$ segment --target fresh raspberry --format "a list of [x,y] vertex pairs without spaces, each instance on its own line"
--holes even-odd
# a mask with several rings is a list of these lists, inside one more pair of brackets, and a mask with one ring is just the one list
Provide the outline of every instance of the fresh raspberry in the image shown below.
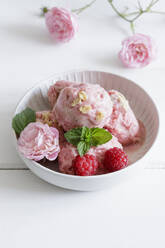
[[95,174],[97,170],[99,164],[95,156],[86,154],[87,155],[85,155],[81,157],[78,155],[73,161],[72,165],[74,169],[75,174],[81,176],[90,176]]
[[112,148],[106,151],[104,159],[104,165],[109,172],[113,172],[124,168],[128,165],[128,158],[126,154],[122,149],[115,147],[113,148]]

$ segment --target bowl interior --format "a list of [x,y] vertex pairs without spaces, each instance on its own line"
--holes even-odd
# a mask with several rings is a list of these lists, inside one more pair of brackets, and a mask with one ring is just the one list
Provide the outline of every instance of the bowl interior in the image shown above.
[[125,78],[115,75],[109,73],[93,71],[78,71],[58,74],[38,84],[27,93],[20,102],[17,107],[15,114],[20,112],[26,108],[27,106],[37,111],[46,110],[50,109],[50,106],[48,102],[47,93],[49,86],[53,84],[58,80],[66,80],[78,82],[89,83],[98,83],[107,90],[114,89],[120,91],[128,100],[138,120],[142,121],[145,127],[146,131],[146,137],[144,142],[142,146],[137,149],[129,154],[129,160],[133,163],[142,158],[148,151],[154,142],[157,135],[159,124],[159,120],[157,110],[152,100],[146,92],[141,88],[137,85],[131,81]]

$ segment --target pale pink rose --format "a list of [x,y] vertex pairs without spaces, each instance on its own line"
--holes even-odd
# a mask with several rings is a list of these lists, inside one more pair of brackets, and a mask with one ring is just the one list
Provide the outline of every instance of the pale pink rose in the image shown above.
[[122,48],[120,52],[119,53],[119,57],[122,62],[126,67],[133,68],[138,68],[143,67],[147,65],[154,59],[155,59],[157,50],[154,42],[151,37],[141,34],[136,34],[134,35],[129,37],[122,42]]
[[20,151],[26,158],[38,161],[44,158],[44,157],[51,161],[55,160],[57,158],[59,151],[60,153],[59,142],[59,133],[57,129],[52,127],[50,127],[46,124],[45,124],[38,122],[28,124],[25,128],[21,133],[21,134],[18,140],[18,146]]
[[74,36],[78,28],[78,27],[75,15],[73,14],[68,10],[67,9],[54,7],[55,8],[50,9],[45,15],[45,19],[47,27],[52,38],[58,42],[66,42],[72,39]]

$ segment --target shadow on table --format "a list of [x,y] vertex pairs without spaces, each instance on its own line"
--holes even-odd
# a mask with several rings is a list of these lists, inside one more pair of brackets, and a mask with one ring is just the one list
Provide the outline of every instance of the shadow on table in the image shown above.
[[52,41],[48,33],[48,32],[44,26],[44,24],[39,26],[40,25],[25,24],[21,24],[21,23],[19,24],[12,24],[4,26],[1,27],[1,31],[3,31],[7,33],[8,35],[16,38],[20,40],[18,40],[19,44],[21,40],[24,41],[26,40],[27,41],[46,44],[47,45],[55,45],[55,41]]
[[[18,170],[0,170],[0,195],[2,191],[12,195],[16,193],[17,191],[18,195],[25,195],[28,197],[33,197],[33,198],[40,195],[41,196],[59,196],[59,198],[63,197],[64,196],[68,197],[73,196],[78,197],[76,196],[83,195],[85,198],[88,194],[93,195],[98,194],[98,192],[100,192],[101,196],[103,191],[109,191],[108,187],[103,190],[84,192],[86,191],[77,191],[64,189],[48,183],[45,181],[39,178],[35,175],[29,170],[24,169],[20,169]],[[120,187],[120,183],[118,183],[113,185],[110,189]]]
[[18,191],[20,191],[20,193],[24,192],[26,194],[36,195],[40,193],[41,194],[47,193],[51,194],[52,193],[58,195],[58,194],[63,195],[68,194],[68,192],[71,194],[77,194],[80,192],[60,188],[50,184],[42,180],[33,174],[31,171],[27,170],[1,170],[0,173],[0,190],[7,190],[7,192]]
[[[0,195],[1,203],[0,210],[4,209],[8,206],[15,211],[10,213],[13,217],[13,214],[18,215],[18,216],[31,214],[36,216],[38,214],[45,214],[48,210],[47,214],[51,213],[53,217],[58,211],[58,215],[67,215],[69,210],[74,213],[74,209],[80,209],[85,207],[91,204],[93,209],[93,201],[99,194],[101,198],[103,193],[95,192],[82,192],[62,189],[48,183],[40,179],[28,170],[9,170],[11,171],[4,170],[0,170]],[[84,201],[86,201],[89,203],[84,206]],[[7,203],[5,202],[7,198]]]

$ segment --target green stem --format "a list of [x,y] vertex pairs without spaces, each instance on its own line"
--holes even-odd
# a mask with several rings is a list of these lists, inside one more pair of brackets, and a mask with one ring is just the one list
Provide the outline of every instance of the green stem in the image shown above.
[[127,18],[126,18],[124,14],[120,13],[114,5],[113,2],[113,0],[108,0],[108,1],[112,8],[116,13],[116,14],[126,21],[129,22],[131,21]]
[[46,7],[42,7],[41,10],[41,16],[44,16],[48,11],[49,10],[48,7],[44,6]]
[[132,33],[135,34],[135,31],[134,22],[130,22],[130,25]]
[[[139,1],[138,0],[138,4],[139,10],[138,11],[126,14],[127,13],[120,13],[113,3],[113,0],[108,0],[108,1],[112,8],[116,13],[119,16],[126,21],[130,23],[131,30],[134,35],[135,33],[134,22],[141,16],[145,13],[152,13],[161,14],[165,14],[165,12],[157,11],[152,11],[151,8],[157,3],[158,3],[159,0],[151,0],[150,4],[148,5],[146,9],[143,9]],[[131,19],[127,18],[129,16],[136,16]]]
[[151,2],[146,9],[146,12],[149,12],[151,9],[159,0],[152,0]]
[[140,13],[136,15],[138,16],[136,16],[132,19],[132,23],[133,22],[138,19],[141,15],[145,13],[145,11],[140,11],[142,12],[138,12]]
[[136,15],[140,12],[138,11],[134,12],[125,14],[123,13],[122,15],[126,17],[134,15]]
[[93,1],[81,8],[71,10],[73,11],[71,12],[76,12],[74,13],[79,14],[83,11],[88,8],[96,2],[96,0],[93,0]]
[[138,4],[139,10],[141,10],[142,12],[143,9],[139,0],[138,0]]
[[[165,15],[165,12],[161,11],[155,11],[149,10],[151,11],[143,11],[143,15],[144,13],[151,14],[149,13],[154,14],[161,14]],[[125,17],[136,15],[140,12],[131,12],[133,13],[123,14]]]

